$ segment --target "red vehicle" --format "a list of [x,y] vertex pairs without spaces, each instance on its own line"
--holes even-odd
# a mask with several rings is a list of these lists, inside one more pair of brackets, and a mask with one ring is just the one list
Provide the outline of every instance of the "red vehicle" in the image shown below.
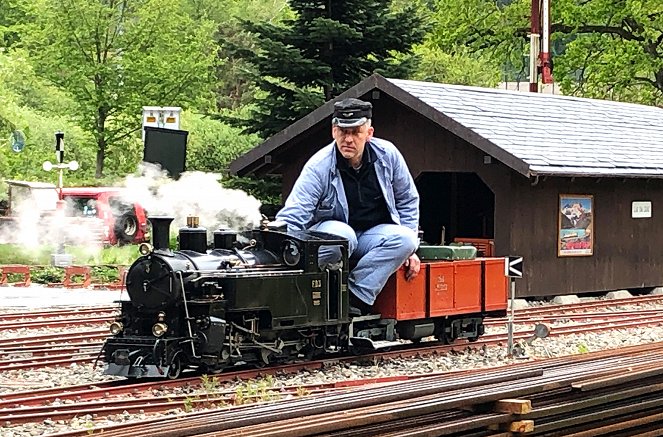
[[67,204],[67,215],[71,216],[94,217],[100,218],[104,224],[104,242],[111,245],[140,243],[149,241],[149,231],[146,211],[137,203],[130,201],[123,188],[113,187],[71,187],[62,189],[62,196]]

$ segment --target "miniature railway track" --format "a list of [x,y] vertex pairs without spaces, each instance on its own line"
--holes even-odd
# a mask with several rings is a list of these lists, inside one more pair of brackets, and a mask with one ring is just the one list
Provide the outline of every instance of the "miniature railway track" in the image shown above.
[[[116,381],[91,387],[87,385],[44,390],[28,393],[15,393],[6,395],[0,403],[0,422],[22,423],[44,419],[46,414],[61,420],[85,414],[100,416],[116,413],[123,404],[125,412],[161,412],[188,405],[204,405],[230,402],[228,393],[211,398],[192,400],[186,396],[160,396],[145,397],[142,393],[169,388],[200,385],[200,378],[197,376],[173,381],[160,381],[131,384]],[[444,353],[459,347],[478,347],[484,345],[504,343],[506,339],[504,334],[484,335],[481,340],[474,343],[462,342],[454,345],[422,344],[418,347],[364,355],[363,357],[350,357],[300,363],[261,369],[226,373],[213,376],[219,382],[249,378],[261,375],[298,371],[302,369],[316,369],[340,361],[354,361],[358,359],[372,360],[391,357],[405,357],[433,353]],[[55,357],[46,356],[41,364],[29,361],[31,359],[16,360],[10,365],[4,368],[0,365],[0,370],[5,370],[71,363],[71,357]],[[563,335],[580,332],[584,326],[580,325],[555,329],[550,335]],[[621,324],[611,322],[610,328],[615,329],[625,326],[642,326],[643,321],[629,319]],[[90,362],[99,350],[91,348],[87,356],[82,354],[76,358],[76,362]],[[56,400],[62,401],[66,400],[75,401],[75,405],[58,405],[57,413],[53,413],[53,405]],[[116,398],[128,395],[137,396],[137,400],[124,403]],[[516,333],[514,339],[530,338],[530,333]],[[424,376],[390,378],[390,381],[419,378]],[[584,327],[589,330],[607,327],[600,324]],[[659,317],[654,323],[663,323],[663,317]]]
[[566,313],[573,312],[580,310],[601,308],[610,307],[616,307],[622,305],[637,305],[650,303],[655,304],[663,304],[663,295],[647,295],[618,299],[612,299],[596,301],[557,305],[547,305],[539,307],[533,307],[516,310],[516,314],[522,313],[527,315],[556,314],[560,312]]
[[57,328],[75,326],[91,326],[103,324],[107,324],[115,318],[109,315],[110,316],[94,316],[86,317],[68,318],[53,320],[40,320],[16,322],[8,322],[0,323],[0,331],[6,330],[29,329]]
[[[12,424],[38,422],[47,418],[62,420],[88,414],[101,417],[122,412],[163,412],[177,408],[218,405],[232,403],[232,393],[223,392],[194,399],[185,395],[146,396],[145,392],[161,388],[200,385],[199,376],[172,381],[162,381],[134,384],[117,381],[92,386],[87,385],[5,394],[0,401],[0,424]],[[107,329],[84,332],[48,334],[27,339],[0,339],[0,371],[37,368],[49,366],[68,365],[73,362],[88,363],[95,359],[99,351],[100,341],[108,335]],[[559,319],[580,321],[577,325],[553,327],[550,335],[562,335],[663,324],[663,310],[621,311],[575,313],[579,310],[595,310],[604,306],[633,305],[635,299],[642,303],[660,301],[662,296],[605,301],[597,305],[565,305],[543,308],[538,311],[517,311],[516,323],[526,324]],[[460,347],[505,343],[505,334],[490,334],[473,343],[459,342],[453,345],[430,344],[422,343],[420,347],[367,355],[362,358],[371,360],[386,357],[404,357],[429,353],[441,353]],[[302,369],[318,369],[333,362],[356,360],[360,358],[351,357],[229,373],[214,376],[219,382],[240,378],[247,378],[280,372],[293,372]],[[349,385],[362,385],[370,382],[356,381],[345,384],[310,386],[304,388],[313,393],[331,393]],[[468,420],[475,425],[474,420],[456,412],[445,412],[440,416],[450,421]],[[424,378],[424,376],[390,378],[369,381],[373,384]],[[531,338],[530,331],[514,333],[515,340]],[[391,430],[393,425],[377,425],[375,429]],[[85,314],[99,314],[95,308]],[[497,325],[507,323],[504,319],[493,323]],[[417,418],[403,423],[418,423]],[[76,404],[61,404],[66,400]],[[454,373],[454,378],[465,372]],[[56,342],[54,348],[48,344]],[[503,413],[496,416],[503,418]],[[546,360],[552,362],[559,359]]]
[[[473,430],[486,432],[478,435],[498,435],[488,430],[517,431],[536,430],[538,435],[572,435],[571,431],[589,432],[598,428],[618,430],[633,429],[641,430],[655,429],[663,419],[660,409],[663,402],[663,342],[647,345],[525,363],[480,371],[452,372],[440,375],[311,396],[252,406],[244,406],[189,413],[173,418],[164,416],[127,424],[103,426],[103,434],[108,437],[189,436],[308,436],[442,435]],[[83,436],[102,429],[91,429],[59,433],[61,437]]]
[[38,346],[51,346],[67,344],[74,342],[79,342],[87,340],[102,340],[108,337],[108,329],[96,329],[88,331],[78,331],[55,333],[51,333],[26,336],[0,339],[0,351]]
[[[93,347],[89,348],[85,346],[78,350],[74,349],[64,354],[58,353],[63,345],[59,344],[54,347],[54,354],[48,354],[43,350],[39,356],[31,356],[16,359],[11,362],[0,362],[0,371],[27,369],[33,369],[53,366],[68,365],[72,363],[85,363],[95,361],[100,349]],[[582,323],[568,326],[554,327],[551,331],[550,336],[557,336],[575,334],[583,332],[598,332],[611,330],[663,324],[663,312],[655,314],[646,314],[641,317],[632,316],[630,312],[625,316],[619,317],[617,312],[611,319]],[[460,341],[452,345],[442,345],[438,343],[427,347],[425,342],[419,348],[413,349],[414,353],[433,352],[441,353],[446,352],[456,347],[470,343]],[[478,341],[471,343],[475,347],[502,343],[506,341],[506,334],[485,334]],[[514,340],[526,339],[531,337],[531,332],[514,332]],[[22,353],[19,347],[11,352],[17,354]],[[0,344],[0,353],[4,352],[3,344]],[[403,350],[399,349],[394,353],[401,354]],[[388,351],[385,355],[389,355]]]

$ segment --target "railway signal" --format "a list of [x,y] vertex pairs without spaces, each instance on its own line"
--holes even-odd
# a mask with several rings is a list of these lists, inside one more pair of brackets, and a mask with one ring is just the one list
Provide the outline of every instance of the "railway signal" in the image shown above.
[[515,283],[514,278],[523,278],[523,257],[513,256],[507,256],[505,259],[505,276],[509,278],[510,286],[510,311],[508,321],[508,330],[507,353],[511,357],[513,354],[513,327],[515,310],[514,306],[515,296]]
[[67,163],[64,162],[64,133],[59,131],[55,133],[55,144],[56,164],[54,164],[49,161],[45,161],[42,166],[45,171],[50,171],[53,169],[59,169],[59,181],[58,185],[59,189],[59,201],[63,200],[62,192],[63,184],[63,169],[68,169],[74,171],[78,169],[79,165],[77,161],[73,160]]
[[518,257],[510,256],[505,258],[505,276],[512,278],[522,278],[523,274],[523,257]]

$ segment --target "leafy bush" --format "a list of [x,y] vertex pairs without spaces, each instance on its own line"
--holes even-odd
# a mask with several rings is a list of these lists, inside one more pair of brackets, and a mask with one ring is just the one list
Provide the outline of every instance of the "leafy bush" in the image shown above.
[[64,280],[64,269],[58,267],[48,266],[36,266],[31,269],[31,279],[33,283],[45,284],[54,283],[62,283]]
[[93,282],[98,283],[106,284],[110,283],[115,282],[119,279],[119,271],[118,267],[114,266],[93,266],[91,269],[91,275]]

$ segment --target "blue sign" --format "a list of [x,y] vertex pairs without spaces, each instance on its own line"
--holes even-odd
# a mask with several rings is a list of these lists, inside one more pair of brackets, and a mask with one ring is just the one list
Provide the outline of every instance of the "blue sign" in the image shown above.
[[18,153],[22,151],[25,145],[25,138],[24,134],[20,131],[14,131],[11,136],[11,146],[13,151]]

